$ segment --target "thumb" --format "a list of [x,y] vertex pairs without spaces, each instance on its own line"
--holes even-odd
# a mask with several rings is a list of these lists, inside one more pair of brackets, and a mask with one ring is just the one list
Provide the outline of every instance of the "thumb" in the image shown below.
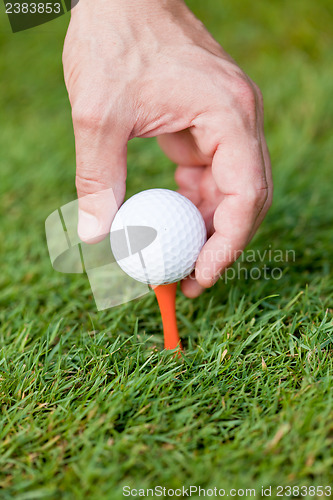
[[127,137],[117,131],[117,127],[102,127],[96,126],[96,121],[90,121],[87,125],[87,120],[83,123],[73,119],[75,137],[76,157],[76,183],[79,205],[78,235],[81,240],[87,243],[95,243],[102,240],[109,233],[112,221],[120,205],[123,201],[126,187]]

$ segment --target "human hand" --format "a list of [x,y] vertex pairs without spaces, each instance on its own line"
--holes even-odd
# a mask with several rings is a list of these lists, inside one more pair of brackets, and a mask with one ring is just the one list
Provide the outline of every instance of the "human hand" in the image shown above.
[[196,266],[195,275],[182,281],[182,291],[189,297],[197,296],[203,288],[211,286],[247,245],[265,216],[272,199],[272,182],[269,155],[264,136],[262,96],[259,89],[220,46],[181,0],[100,0],[97,4],[90,0],[82,0],[74,9],[64,45],[63,59],[65,80],[72,108],[77,164],[76,183],[79,200],[79,235],[83,241],[96,241],[109,232],[115,209],[105,190],[112,188],[118,204],[122,203],[125,193],[127,141],[134,137],[157,137],[161,147],[171,160],[178,164],[176,179],[180,187],[180,192],[192,200],[202,212],[210,237],[200,253]]

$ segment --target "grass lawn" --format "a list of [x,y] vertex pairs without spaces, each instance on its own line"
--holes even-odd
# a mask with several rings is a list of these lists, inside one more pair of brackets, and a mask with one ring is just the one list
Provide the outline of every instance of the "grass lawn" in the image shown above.
[[[66,15],[46,25],[13,35],[2,10],[0,29],[0,118],[1,265],[0,282],[0,499],[119,499],[125,485],[132,488],[196,486],[229,489],[255,488],[258,498],[262,486],[272,486],[272,498],[277,497],[277,486],[329,486],[333,480],[333,350],[333,279],[332,256],[333,230],[332,164],[333,88],[333,14],[330,0],[297,0],[293,2],[189,0],[190,5],[224,47],[263,90],[266,108],[266,132],[274,170],[275,194],[273,206],[249,249],[262,257],[262,262],[247,262],[239,279],[222,280],[196,300],[188,300],[179,292],[177,299],[180,332],[187,354],[179,361],[164,352],[158,306],[152,293],[120,307],[97,312],[86,275],[57,274],[50,265],[44,231],[45,218],[57,208],[75,198],[75,162],[70,110],[62,75],[61,52],[68,19]],[[175,188],[172,165],[159,150],[154,140],[133,140],[128,147],[128,196],[144,188],[154,187]],[[282,270],[267,279],[251,279],[251,267],[264,267]],[[276,263],[276,250],[291,258]],[[301,498],[316,498],[309,489]]]

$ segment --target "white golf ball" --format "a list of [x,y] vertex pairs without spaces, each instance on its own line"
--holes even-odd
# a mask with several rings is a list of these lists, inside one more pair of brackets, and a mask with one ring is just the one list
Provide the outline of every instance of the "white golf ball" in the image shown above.
[[[140,282],[155,285],[177,282],[190,274],[194,267],[199,254],[207,238],[205,224],[200,212],[191,201],[177,192],[166,189],[150,189],[134,195],[121,206],[112,223],[110,240],[113,253],[118,264],[125,273]],[[119,238],[122,233],[123,238]]]

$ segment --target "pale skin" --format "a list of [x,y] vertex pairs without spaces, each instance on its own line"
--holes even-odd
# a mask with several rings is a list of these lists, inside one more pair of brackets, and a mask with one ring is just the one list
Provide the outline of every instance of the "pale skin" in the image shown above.
[[250,241],[257,230],[272,202],[272,181],[270,159],[264,135],[262,95],[257,85],[243,72],[181,0],[81,0],[73,10],[64,46],[63,61],[65,80],[71,104],[76,147],[76,184],[79,200],[79,236],[84,241],[95,242],[109,232],[115,211],[108,196],[103,195],[103,191],[112,188],[119,206],[125,197],[127,142],[134,137],[156,137],[162,150],[177,166],[175,176],[180,191],[197,205],[205,220],[209,237],[198,258],[194,273],[181,284],[183,293],[189,297],[196,297],[206,288],[212,286]]

